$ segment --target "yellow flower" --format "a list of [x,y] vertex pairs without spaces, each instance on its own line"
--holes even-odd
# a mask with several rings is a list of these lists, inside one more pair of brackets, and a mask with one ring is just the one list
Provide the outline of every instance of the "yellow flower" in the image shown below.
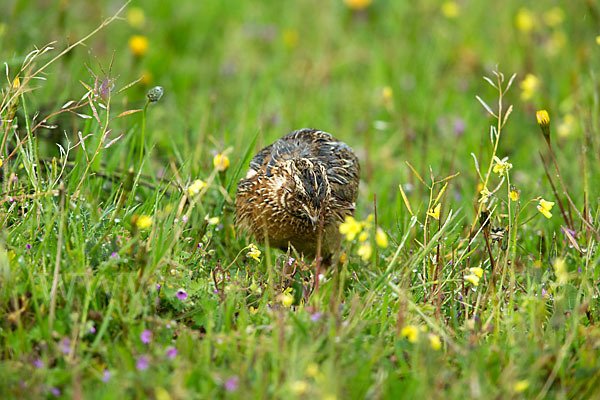
[[430,209],[426,214],[437,220],[439,220],[441,208],[441,203],[438,203],[435,207],[434,209]]
[[197,194],[203,189],[205,188],[207,184],[203,181],[199,179],[197,180],[196,180],[189,186],[188,191],[190,196],[193,196]]
[[535,18],[533,14],[529,9],[525,8],[520,8],[515,18],[515,24],[518,29],[522,32],[527,34],[532,31],[535,26]]
[[391,87],[387,86],[386,86],[382,88],[381,93],[381,100],[383,104],[386,109],[391,110],[393,109],[393,91]]
[[21,85],[19,77],[18,76],[16,77],[15,78],[13,82],[13,87],[15,88],[19,88]]
[[299,395],[306,393],[308,390],[308,384],[306,381],[300,380],[299,381],[295,381],[291,386],[291,390],[294,394]]
[[209,225],[216,225],[218,224],[220,220],[219,217],[214,217],[208,218],[208,215],[205,219]]
[[536,112],[536,116],[538,124],[546,140],[549,141],[550,139],[550,120],[548,112],[545,110],[539,110]]
[[214,156],[213,161],[213,166],[214,166],[216,170],[221,172],[227,170],[230,164],[229,158],[225,155],[224,155],[220,153]]
[[519,393],[523,392],[529,387],[529,383],[528,380],[524,379],[526,380],[520,380],[516,382],[515,381],[514,388],[513,386],[515,392]]
[[279,301],[286,307],[288,307],[292,305],[294,301],[294,296],[291,294],[287,292],[283,293],[279,296]]
[[510,199],[514,202],[516,202],[518,199],[518,192],[514,190],[511,190],[509,194]]
[[345,252],[341,254],[340,259],[340,263],[342,263],[342,264],[346,261],[347,257],[347,255]]
[[596,42],[599,46],[600,44],[600,35],[596,36]]
[[556,277],[557,277],[557,282],[562,285],[567,283],[569,279],[566,263],[564,259],[559,257],[560,258],[556,258],[553,265]]
[[256,314],[258,310],[252,306],[250,306],[249,309],[250,314],[252,315]]
[[469,282],[475,286],[478,286],[480,278],[480,277],[473,273],[464,276],[464,279]]
[[499,159],[496,155],[494,158],[495,164],[493,168],[493,172],[498,174],[503,177],[506,173],[506,172],[512,169],[512,164],[504,160]]
[[0,169],[2,167],[3,163],[3,158],[0,157]]
[[354,217],[350,216],[345,216],[345,222],[339,225],[339,230],[341,234],[346,235],[346,240],[350,241],[354,240],[356,236],[362,229],[362,225],[356,221]]
[[483,189],[481,189],[480,193],[482,197],[479,200],[479,202],[484,203],[486,203],[491,195],[492,195],[487,188],[488,187],[483,187]]
[[154,219],[150,216],[146,215],[141,215],[137,218],[136,223],[137,227],[144,230],[150,228]]
[[479,267],[473,267],[468,269],[473,274],[474,274],[480,278],[483,276],[483,269]]
[[375,240],[378,246],[385,248],[388,246],[388,238],[385,232],[381,228],[377,228],[376,234],[375,236]]
[[313,378],[318,376],[319,375],[319,371],[318,364],[317,364],[313,362],[307,365],[306,371],[306,375]]
[[367,8],[372,2],[372,0],[344,0],[344,2],[348,8],[355,10],[363,10]]
[[538,206],[537,204],[537,209],[548,219],[552,217],[551,210],[553,206],[555,203],[554,202],[550,202],[540,198]]
[[386,102],[390,102],[393,97],[393,91],[391,87],[387,86],[386,86],[382,88],[381,96],[383,101]]
[[362,232],[361,232],[358,238],[359,241],[362,242],[366,241],[367,240],[369,235],[368,232],[364,231]]
[[531,74],[527,74],[520,84],[521,91],[521,100],[528,100],[532,98],[534,94],[540,86],[540,80],[535,75]]
[[563,138],[565,138],[571,135],[575,128],[576,121],[574,116],[572,114],[568,114],[563,117],[562,122],[558,125],[557,130],[558,135]]
[[153,81],[153,75],[150,71],[146,71],[144,72],[143,73],[140,82],[141,85],[145,86],[149,86]]
[[142,57],[147,51],[149,42],[145,36],[137,35],[133,35],[129,40],[129,45],[130,49],[134,56],[138,57]]
[[436,351],[440,349],[442,344],[439,336],[435,334],[431,333],[429,336],[429,340],[431,348]]
[[142,28],[145,24],[145,20],[146,22],[144,11],[139,7],[132,7],[128,10],[126,18],[130,26],[131,26],[135,28]]
[[248,247],[247,257],[251,258],[259,262],[260,262],[261,251],[253,244],[250,244]]
[[446,2],[442,4],[441,10],[443,15],[447,18],[452,19],[457,18],[459,15],[460,11],[459,7],[457,3],[453,1],[446,1]]
[[293,48],[296,46],[299,39],[299,36],[298,32],[294,29],[286,29],[285,31],[284,29],[282,36],[285,47],[289,49]]
[[542,15],[543,20],[546,25],[551,27],[555,27],[559,25],[563,22],[564,18],[564,11],[559,7],[553,7]]
[[537,121],[540,126],[544,126],[549,125],[550,121],[549,115],[547,111],[548,110],[537,110],[536,115]]
[[401,336],[405,337],[409,340],[408,341],[412,343],[416,343],[418,339],[419,331],[419,330],[416,326],[412,325],[408,325],[404,327],[403,327],[401,331]]
[[364,261],[368,261],[370,258],[372,254],[372,247],[370,244],[366,243],[359,246],[357,253],[361,258]]

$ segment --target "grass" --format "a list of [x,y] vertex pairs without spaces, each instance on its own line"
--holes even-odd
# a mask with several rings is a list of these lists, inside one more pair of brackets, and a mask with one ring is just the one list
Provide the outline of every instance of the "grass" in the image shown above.
[[[598,233],[600,226],[599,60],[600,6],[580,0],[556,7],[552,2],[397,2],[376,0],[363,11],[352,10],[341,1],[270,2],[216,1],[171,3],[152,0],[133,2],[113,21],[122,3],[6,1],[0,7],[0,54],[7,71],[0,98],[0,387],[1,398],[325,398],[593,398],[598,395],[600,328]],[[354,227],[368,236],[345,241],[343,262],[316,278],[312,262],[260,246],[252,251],[253,240],[233,228],[235,186],[255,152],[290,130],[311,126],[333,133],[354,148],[363,166]],[[547,109],[551,120],[548,143],[537,125],[536,110]],[[165,89],[161,100],[149,103],[145,94],[157,84]],[[222,172],[212,164],[216,154],[226,154],[231,164]],[[134,35],[146,37],[148,45],[131,49],[127,41]]]

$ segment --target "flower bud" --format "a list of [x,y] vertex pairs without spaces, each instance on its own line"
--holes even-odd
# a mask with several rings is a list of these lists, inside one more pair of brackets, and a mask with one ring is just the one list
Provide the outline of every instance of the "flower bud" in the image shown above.
[[539,125],[546,140],[549,141],[550,139],[550,120],[548,112],[545,110],[540,110],[536,112],[536,116],[538,124]]
[[164,92],[162,87],[160,86],[156,86],[148,91],[147,96],[148,100],[153,103],[159,101],[162,97]]

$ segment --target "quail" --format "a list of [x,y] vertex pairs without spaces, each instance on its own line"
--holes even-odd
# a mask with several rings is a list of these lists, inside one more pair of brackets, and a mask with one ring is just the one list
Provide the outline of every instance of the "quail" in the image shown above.
[[313,129],[300,129],[287,134],[263,149],[252,159],[245,177],[239,181],[235,201],[236,214],[235,225],[255,237],[257,241],[285,251],[291,247],[306,257],[316,257],[319,239],[321,243],[321,256],[325,266],[332,263],[340,247],[343,237],[339,231],[339,226],[346,216],[353,216],[358,192],[360,169],[358,159],[351,148],[328,133]]

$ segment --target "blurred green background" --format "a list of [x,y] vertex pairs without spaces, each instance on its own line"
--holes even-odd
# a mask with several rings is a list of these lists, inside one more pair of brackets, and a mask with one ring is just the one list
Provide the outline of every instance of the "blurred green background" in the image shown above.
[[[517,77],[505,103],[515,105],[498,154],[509,157],[517,169],[542,171],[536,151],[542,144],[534,116],[536,109],[548,108],[555,126],[563,124],[559,143],[566,162],[578,152],[580,136],[597,130],[596,120],[581,122],[598,103],[594,98],[599,62],[600,6],[594,1],[485,2],[475,1],[443,2],[430,0],[415,2],[376,0],[361,10],[354,10],[342,1],[133,1],[121,20],[115,22],[49,69],[34,98],[40,109],[53,109],[86,93],[79,80],[91,83],[88,67],[101,77],[100,64],[107,73],[110,62],[118,88],[144,75],[143,80],[113,107],[141,108],[146,90],[156,84],[165,87],[165,97],[149,114],[150,142],[158,147],[154,155],[165,159],[176,152],[188,159],[191,176],[210,164],[211,154],[233,145],[232,157],[242,156],[255,133],[260,133],[257,148],[292,130],[309,126],[330,132],[356,149],[363,163],[363,199],[376,192],[381,199],[394,200],[398,182],[415,182],[403,160],[408,160],[426,177],[430,165],[438,177],[456,172],[475,178],[471,152],[480,157],[490,149],[488,117],[475,98],[476,93],[495,107],[496,91],[481,79],[497,66],[507,77],[517,72]],[[32,48],[55,40],[57,51],[82,37],[124,3],[115,1],[4,1],[0,9],[0,57],[14,70]],[[513,183],[533,196],[539,195],[539,174],[517,173]],[[456,188],[464,194],[476,193],[476,179],[462,180]],[[135,57],[128,43],[134,35],[141,35],[147,42],[138,44],[140,55]],[[597,140],[589,151],[598,152]]]

